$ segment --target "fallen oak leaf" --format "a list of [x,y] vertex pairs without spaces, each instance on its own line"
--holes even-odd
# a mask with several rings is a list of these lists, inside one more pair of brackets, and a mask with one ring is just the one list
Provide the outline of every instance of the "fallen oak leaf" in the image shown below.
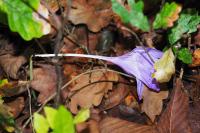
[[51,65],[46,65],[42,64],[44,65],[39,65],[42,67],[33,69],[33,79],[30,84],[33,89],[39,92],[40,92],[40,93],[37,100],[38,100],[39,103],[43,103],[48,97],[55,93],[56,87],[57,76],[56,75],[55,67]]
[[165,91],[155,92],[149,89],[145,86],[143,90],[143,95],[142,93],[143,98],[143,102],[141,106],[143,108],[141,108],[143,112],[145,112],[152,122],[154,122],[156,116],[159,115],[160,115],[161,112],[163,107],[163,99],[166,99],[168,96],[168,91]]
[[73,0],[72,3],[72,7],[70,10],[68,18],[74,24],[85,24],[89,27],[87,28],[93,32],[97,32],[101,30],[101,28],[102,28],[108,25],[112,18],[113,13],[111,10],[111,4],[109,1],[97,0],[99,1],[93,0],[88,1],[86,0]]
[[105,110],[107,110],[115,106],[116,106],[122,102],[124,98],[128,95],[129,91],[128,87],[124,84],[120,83],[121,84],[118,84],[117,88],[113,90],[113,91],[109,93],[107,98],[105,100],[102,105],[102,108]]
[[189,124],[188,116],[189,106],[189,99],[187,95],[185,94],[183,90],[182,91],[183,85],[181,79],[177,79],[175,84],[173,85],[175,86],[173,91],[172,98],[169,103],[166,109],[161,116],[159,121],[157,125],[157,129],[159,132],[160,133],[192,133],[191,128]]
[[[74,82],[76,82],[76,84],[70,90],[72,94],[76,91],[74,95],[72,96],[70,100],[69,107],[72,113],[77,113],[78,111],[78,106],[80,106],[82,108],[89,108],[93,106],[97,106],[100,104],[103,97],[108,91],[109,90],[111,90],[113,86],[113,83],[111,82],[105,82],[108,81],[118,81],[118,75],[112,72],[107,72],[106,69],[104,71],[100,71],[92,72],[91,74],[87,74],[82,76]],[[104,82],[101,82],[102,81]]]

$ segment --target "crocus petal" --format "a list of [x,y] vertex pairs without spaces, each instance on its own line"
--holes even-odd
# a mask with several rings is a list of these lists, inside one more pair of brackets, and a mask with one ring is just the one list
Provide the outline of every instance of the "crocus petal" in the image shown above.
[[[138,88],[137,86],[138,94],[139,96],[142,93],[140,85],[142,83],[138,83],[138,81],[141,81],[150,88],[154,90],[159,91],[159,87],[156,81],[151,76],[154,71],[153,64],[154,64],[149,57],[143,48],[137,48],[132,51],[126,54],[113,59],[114,60],[110,61],[119,66],[127,72],[128,74],[133,75],[139,80],[137,80]],[[147,48],[146,49],[146,50],[154,61],[156,61],[162,56],[162,52],[155,49]]]
[[[158,84],[155,79],[152,78],[152,73],[156,71],[154,70],[153,66],[154,62],[153,61],[157,61],[158,59],[162,57],[163,53],[161,51],[151,48],[141,47],[137,47],[130,52],[121,56],[115,57],[110,57],[94,55],[75,54],[62,54],[65,56],[82,57],[99,59],[111,62],[117,65],[122,68],[125,72],[136,77],[137,85],[137,90],[139,98],[140,100],[141,98],[144,85],[144,84],[150,88],[154,90],[159,91],[160,90]],[[153,60],[150,59],[149,54]],[[148,51],[148,55],[147,53]]]
[[136,78],[137,84],[137,89],[138,97],[141,101],[142,97],[142,94],[144,85],[141,80],[137,79]]

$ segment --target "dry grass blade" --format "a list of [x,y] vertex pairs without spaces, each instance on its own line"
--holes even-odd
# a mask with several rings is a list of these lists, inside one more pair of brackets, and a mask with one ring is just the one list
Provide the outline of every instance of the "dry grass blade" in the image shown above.
[[188,113],[188,98],[187,96],[182,90],[183,85],[181,80],[179,79],[177,79],[175,86],[174,91],[172,95],[172,98],[166,109],[163,113],[158,123],[157,128],[160,133],[190,133],[192,132],[190,126],[189,127],[189,122],[187,117]]

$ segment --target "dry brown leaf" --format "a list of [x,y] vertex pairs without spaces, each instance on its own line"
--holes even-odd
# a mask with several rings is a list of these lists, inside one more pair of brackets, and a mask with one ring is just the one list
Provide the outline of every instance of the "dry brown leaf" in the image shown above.
[[7,55],[1,55],[0,58],[0,66],[2,66],[2,67],[9,77],[10,76],[12,78],[17,79],[17,74],[21,66],[26,63],[27,60],[26,59],[24,56],[14,56],[10,54],[5,54]]
[[189,66],[193,67],[197,67],[200,66],[200,48],[199,48],[195,50],[193,54],[193,60],[191,65]]
[[158,131],[161,133],[191,133],[191,130],[188,119],[188,107],[189,101],[188,97],[184,92],[182,89],[183,87],[182,81],[179,79],[177,79],[172,96],[172,98],[166,109],[161,116],[157,126]]
[[[80,77],[80,78],[75,81],[75,86],[70,90],[73,94],[74,91],[80,90],[74,95],[73,95],[69,104],[70,109],[72,113],[77,113],[78,109],[76,108],[79,106],[84,108],[88,108],[92,106],[92,105],[97,106],[100,104],[103,97],[108,91],[109,90],[111,90],[113,86],[113,83],[111,82],[105,82],[106,81],[118,81],[118,75],[112,72],[109,72],[105,70],[101,71],[97,71],[90,73],[92,74],[87,74]],[[103,82],[100,81],[105,81]]]
[[145,86],[143,90],[143,95],[142,93],[143,98],[143,102],[141,106],[142,106],[142,111],[146,113],[151,120],[153,122],[154,122],[156,115],[160,115],[161,112],[163,107],[163,99],[166,99],[168,96],[168,91],[164,91],[156,92],[149,89]]
[[129,91],[129,90],[125,84],[118,84],[117,88],[115,89],[110,93],[109,94],[107,99],[106,97],[106,99],[103,103],[102,108],[105,110],[109,109],[121,103],[124,98],[128,95]]
[[[57,13],[55,12],[59,10],[59,7],[57,1],[58,0],[42,0],[42,2],[46,2],[46,3],[48,6],[52,13]],[[67,7],[67,1],[65,0],[59,0],[60,5],[64,8],[66,9]]]
[[104,118],[99,124],[100,130],[101,133],[157,133],[153,126],[142,125],[140,124],[134,123],[127,121],[116,118],[108,117]]
[[111,9],[111,5],[110,1],[97,0],[99,1],[93,0],[88,1],[86,0],[73,0],[72,3],[72,8],[70,9],[69,16],[68,16],[70,21],[75,24],[85,24],[89,27],[87,28],[93,32],[97,32],[100,31],[103,27],[107,26],[112,18],[113,13]]
[[11,112],[11,114],[12,114],[14,118],[18,117],[19,115],[22,111],[25,105],[24,100],[24,98],[22,97],[18,97],[18,98],[11,102],[7,103],[7,105],[9,108],[9,112]]
[[40,64],[41,68],[37,68],[33,69],[33,81],[31,83],[31,87],[35,90],[39,92],[40,92],[40,93],[37,100],[38,100],[39,103],[43,103],[46,99],[54,93],[55,93],[56,87],[56,83],[57,79],[56,74],[55,67],[51,65],[41,65]]

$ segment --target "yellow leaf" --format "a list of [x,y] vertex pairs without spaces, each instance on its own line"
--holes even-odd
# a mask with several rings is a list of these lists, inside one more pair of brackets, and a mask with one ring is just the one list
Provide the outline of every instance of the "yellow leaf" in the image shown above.
[[154,65],[154,67],[156,71],[152,74],[153,78],[155,78],[157,81],[158,82],[160,83],[167,82],[171,79],[172,74],[176,73],[175,72],[175,65],[174,63],[175,57],[173,53],[171,48],[166,51],[164,53],[161,59],[157,60]]

